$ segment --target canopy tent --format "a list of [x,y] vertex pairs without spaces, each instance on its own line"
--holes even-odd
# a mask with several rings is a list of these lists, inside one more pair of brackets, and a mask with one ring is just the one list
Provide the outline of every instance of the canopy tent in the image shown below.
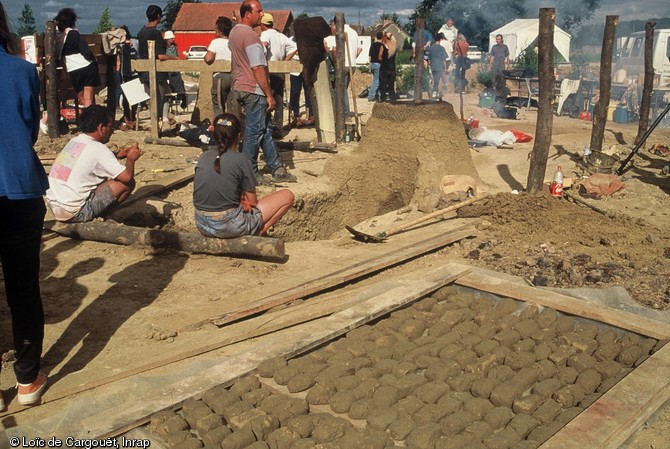
[[[510,54],[510,60],[516,60],[520,53],[535,43],[539,33],[539,19],[517,19],[490,33],[489,40],[489,53],[495,42],[495,36],[499,34],[503,36],[504,43],[508,46]],[[554,25],[554,47],[562,56],[569,63],[571,35]]]

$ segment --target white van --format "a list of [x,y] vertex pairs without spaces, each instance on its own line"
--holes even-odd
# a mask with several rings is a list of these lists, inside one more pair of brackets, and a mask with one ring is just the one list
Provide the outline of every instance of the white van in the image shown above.
[[[615,74],[625,74],[625,78],[636,77],[644,73],[644,55],[645,31],[634,33],[623,39],[615,66]],[[670,29],[657,29],[654,33],[653,64],[655,74],[654,87],[659,88],[670,88]]]

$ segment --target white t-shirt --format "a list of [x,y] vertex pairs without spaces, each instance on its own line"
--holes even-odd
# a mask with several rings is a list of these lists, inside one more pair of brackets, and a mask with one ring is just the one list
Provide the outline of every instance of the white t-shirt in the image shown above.
[[275,29],[271,28],[263,31],[260,36],[261,41],[265,47],[268,61],[284,61],[287,55],[297,50],[297,45],[289,38]]
[[120,163],[112,151],[105,145],[95,140],[87,134],[81,134],[71,139],[55,160],[49,174],[49,188],[46,193],[47,202],[58,219],[69,219],[78,213],[92,191],[98,187],[104,181],[115,178],[125,170],[125,166]]
[[228,43],[229,42],[227,38],[214,38],[210,43],[208,50],[215,54],[215,60],[225,60],[229,61],[232,59],[231,52],[229,48]]
[[[349,54],[346,55],[345,63],[345,67],[352,67],[351,61],[353,60],[354,64],[353,63],[354,68],[356,64],[356,58],[358,54],[358,50],[360,47],[358,42],[359,38],[358,33],[354,30],[346,23],[344,26],[344,31],[346,34],[349,51]],[[327,36],[324,40],[329,50],[336,48],[336,39],[334,35],[330,35],[332,36]]]
[[453,45],[457,38],[458,33],[458,29],[455,26],[449,27],[445,24],[439,29],[438,34],[442,33],[449,42]]

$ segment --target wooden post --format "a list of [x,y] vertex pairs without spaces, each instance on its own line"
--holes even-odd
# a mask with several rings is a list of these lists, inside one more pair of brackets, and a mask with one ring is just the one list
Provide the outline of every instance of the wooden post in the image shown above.
[[59,115],[57,76],[57,62],[58,58],[56,54],[56,29],[55,22],[47,20],[45,32],[44,51],[46,61],[45,66],[45,95],[47,116],[48,134],[49,138],[55,138],[59,137]]
[[532,193],[540,191],[543,186],[551,140],[553,120],[554,86],[554,38],[555,8],[541,8],[539,16],[538,54],[539,82],[538,111],[537,116],[535,141],[530,160],[530,167],[527,182],[527,190]]
[[336,45],[335,76],[335,127],[337,143],[343,142],[345,133],[344,102],[344,96],[347,95],[345,81],[345,72],[346,58],[345,45],[344,22],[344,13],[338,12],[335,17],[336,21]]
[[646,22],[645,29],[645,52],[644,50],[645,66],[643,90],[639,113],[639,122],[638,133],[633,143],[637,145],[649,127],[649,117],[653,88],[654,77],[653,58],[654,31],[656,24],[655,22]]
[[120,225],[108,222],[98,223],[63,223],[55,221],[46,221],[44,228],[65,236],[77,239],[112,243],[124,245],[140,244],[154,248],[171,248],[183,251],[194,253],[276,259],[283,260],[285,256],[284,241],[279,239],[255,236],[247,236],[231,239],[221,239],[205,237],[197,233],[179,232]]
[[422,94],[423,88],[422,84],[424,67],[423,66],[423,47],[425,43],[424,36],[424,29],[425,23],[423,18],[418,18],[416,22],[417,26],[416,33],[417,37],[415,41],[415,68],[414,91],[414,104],[422,104]]
[[158,104],[158,93],[157,70],[157,66],[155,54],[155,41],[150,40],[147,41],[148,47],[148,58],[150,67],[149,72],[150,100],[151,105],[150,110],[150,134],[153,139],[159,139],[159,126],[158,119],[164,105]]
[[618,23],[618,16],[607,16],[606,19],[601,55],[600,70],[600,76],[599,99],[594,109],[594,117],[590,145],[591,150],[597,151],[601,151],[611,94],[611,69],[616,27]]

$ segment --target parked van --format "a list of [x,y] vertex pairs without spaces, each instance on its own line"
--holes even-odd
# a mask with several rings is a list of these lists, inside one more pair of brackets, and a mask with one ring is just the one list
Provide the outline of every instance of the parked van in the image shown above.
[[[623,38],[621,46],[618,49],[619,56],[616,60],[615,69],[615,78],[624,77],[624,78],[637,77],[644,73],[644,59],[645,31],[634,33],[627,37]],[[670,29],[658,29],[654,31],[653,59],[653,65],[655,73],[654,87],[659,88],[670,88]]]

